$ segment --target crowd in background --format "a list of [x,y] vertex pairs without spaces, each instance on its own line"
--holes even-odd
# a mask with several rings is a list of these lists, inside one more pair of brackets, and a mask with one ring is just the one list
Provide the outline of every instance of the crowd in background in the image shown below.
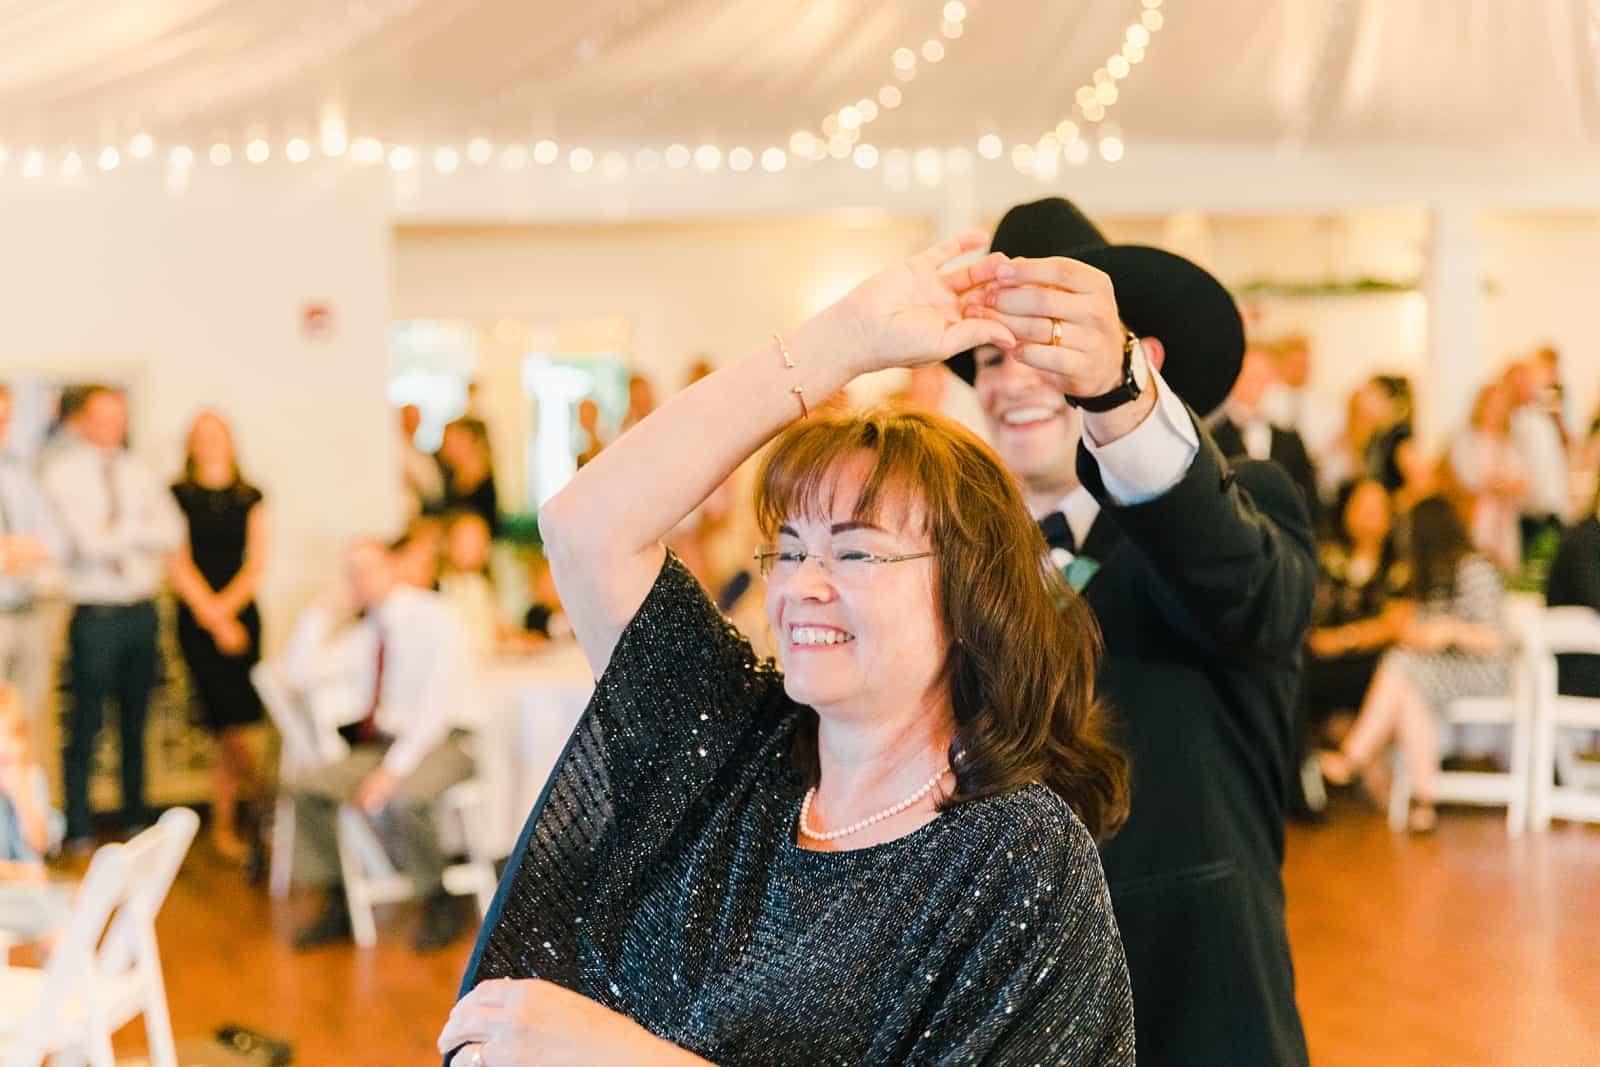
[[[1547,347],[1519,358],[1480,388],[1464,426],[1432,449],[1416,433],[1414,384],[1401,375],[1374,375],[1342,399],[1313,392],[1310,342],[1294,336],[1249,347],[1235,389],[1208,424],[1223,453],[1279,462],[1300,488],[1319,533],[1320,579],[1300,701],[1298,812],[1315,819],[1325,807],[1325,785],[1361,784],[1381,796],[1394,746],[1413,784],[1412,829],[1434,828],[1431,782],[1443,760],[1483,766],[1504,758],[1499,738],[1463,735],[1442,719],[1450,700],[1508,692],[1514,640],[1503,608],[1508,587],[1547,591],[1551,602],[1600,606],[1600,524],[1594,502],[1600,419],[1579,427],[1568,418],[1558,353]],[[250,675],[262,654],[256,588],[270,561],[268,502],[242,471],[229,424],[212,411],[194,418],[176,475],[166,479],[126,449],[127,401],[118,390],[92,385],[63,396],[60,432],[35,464],[0,460],[0,884],[30,887],[0,898],[0,929],[34,930],[62,905],[40,886],[41,860],[59,845],[78,853],[147,824],[143,757],[146,708],[157,673],[159,594],[175,593],[177,643],[189,672],[198,720],[216,737],[210,843],[228,861],[258,862],[265,778],[250,728],[266,714]],[[402,480],[413,517],[397,538],[351,545],[341,581],[299,619],[284,659],[291,679],[345,736],[336,771],[297,794],[301,818],[333,867],[329,804],[352,800],[394,824],[396,848],[424,860],[416,891],[428,902],[417,946],[448,945],[463,923],[443,902],[427,806],[471,768],[450,704],[469,702],[473,663],[531,653],[570,636],[548,565],[535,543],[510,549],[516,568],[492,565],[503,521],[487,424],[471,413],[446,424],[436,453],[417,447],[418,410],[399,411]],[[756,542],[749,467],[737,471],[670,535],[671,547],[761,651],[771,648],[751,554]],[[576,403],[575,464],[585,464],[657,405],[649,378],[631,375],[627,408],[608,435],[593,397]],[[69,698],[60,751],[65,817],[53,813],[43,787],[40,714],[57,657]],[[90,765],[107,706],[116,707],[122,806],[114,821],[90,811]],[[948,413],[957,383],[941,367],[913,371],[891,402]],[[299,938],[307,946],[348,933],[334,875],[327,909]],[[1600,697],[1600,665],[1579,658],[1561,663],[1562,690]],[[41,604],[53,573],[73,612],[58,646]],[[11,395],[0,388],[0,445],[10,419]],[[696,360],[685,388],[713,369]]]

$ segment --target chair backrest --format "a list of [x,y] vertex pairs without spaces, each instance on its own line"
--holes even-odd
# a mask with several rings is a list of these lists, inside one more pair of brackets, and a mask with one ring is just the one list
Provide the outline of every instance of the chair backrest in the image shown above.
[[336,732],[331,739],[322,737],[310,708],[283,676],[276,664],[262,660],[251,669],[251,680],[282,739],[282,760],[289,774],[321,765],[336,757]]
[[[43,979],[36,997],[17,1032],[7,1062],[43,1062],[46,1053],[61,1048],[68,1040],[81,1039],[85,1025],[109,1025],[93,979],[98,969],[97,949],[120,902],[126,898],[131,869],[125,845],[109,844],[95,851],[70,911],[43,970]],[[69,1004],[78,1009],[68,1018]]]
[[1539,619],[1536,634],[1540,652],[1546,654],[1587,653],[1600,654],[1600,613],[1583,606],[1562,606],[1544,609]]
[[154,924],[198,829],[199,817],[188,808],[173,808],[164,813],[156,824],[129,841],[123,849],[128,868],[126,886],[105,936],[100,955],[100,966],[103,974],[116,974],[154,963]]

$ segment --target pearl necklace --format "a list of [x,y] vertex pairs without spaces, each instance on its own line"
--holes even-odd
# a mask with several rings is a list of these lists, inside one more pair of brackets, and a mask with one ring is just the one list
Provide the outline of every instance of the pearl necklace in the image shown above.
[[835,840],[858,832],[895,815],[909,808],[929,793],[949,770],[948,767],[936,773],[923,785],[911,795],[894,805],[846,827],[837,830],[824,832],[813,831],[810,827],[810,808],[816,791],[815,787],[809,788],[802,799],[798,828],[801,835],[814,840],[825,841]]

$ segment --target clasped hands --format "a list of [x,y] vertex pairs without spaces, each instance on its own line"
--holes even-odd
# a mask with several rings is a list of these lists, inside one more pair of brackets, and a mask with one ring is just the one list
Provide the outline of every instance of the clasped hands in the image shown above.
[[229,612],[219,599],[213,597],[211,602],[194,612],[196,619],[211,635],[219,651],[228,656],[242,655],[249,647],[249,634],[235,614]]
[[1064,256],[1029,260],[992,252],[965,266],[946,270],[947,263],[986,244],[985,234],[974,232],[941,242],[926,251],[867,279],[826,313],[838,316],[840,326],[835,339],[850,352],[855,373],[938,363],[965,350],[989,343],[1056,379],[1063,394],[1098,397],[1121,383],[1125,335],[1110,277],[1098,269]]

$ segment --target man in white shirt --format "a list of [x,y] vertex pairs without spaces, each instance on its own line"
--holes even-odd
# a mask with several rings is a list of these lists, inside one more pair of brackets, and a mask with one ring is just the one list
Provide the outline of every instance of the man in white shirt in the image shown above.
[[1318,516],[1318,495],[1316,474],[1306,446],[1297,429],[1273,421],[1268,416],[1266,403],[1276,372],[1270,357],[1263,349],[1251,347],[1246,349],[1238,377],[1221,411],[1211,418],[1209,428],[1213,439],[1226,457],[1247,457],[1253,460],[1276,462],[1288,473],[1302,493],[1315,527]]
[[43,486],[66,530],[73,554],[66,572],[66,593],[75,606],[69,630],[71,704],[63,753],[63,779],[70,846],[79,851],[92,845],[89,779],[93,751],[107,698],[117,699],[124,829],[135,830],[147,821],[144,787],[145,718],[158,657],[158,617],[154,598],[163,585],[167,557],[184,541],[184,522],[168,487],[141,461],[123,449],[128,420],[125,396],[109,387],[97,386],[86,389],[71,438],[52,454],[43,472]]
[[444,865],[432,809],[442,793],[472,775],[472,762],[453,723],[469,716],[474,670],[469,635],[454,610],[439,594],[400,583],[390,550],[375,540],[354,543],[346,555],[346,604],[322,603],[307,610],[293,636],[286,666],[290,683],[307,694],[332,694],[331,699],[312,699],[313,708],[339,722],[349,752],[295,782],[296,834],[303,843],[294,865],[302,882],[329,888],[322,913],[296,936],[296,948],[305,949],[350,936],[348,912],[340,880],[336,826],[339,805],[351,802],[373,820],[398,865],[411,875],[425,910],[412,944],[421,952],[441,948],[456,940],[467,926],[459,906],[443,890]]
[[1511,418],[1510,429],[1515,448],[1529,479],[1529,491],[1519,510],[1522,550],[1525,555],[1534,549],[1541,534],[1550,529],[1559,534],[1566,516],[1571,511],[1568,459],[1559,424],[1551,412],[1546,397],[1547,391],[1554,385],[1552,365],[1536,356],[1509,368],[1504,378],[1516,405]]
[[[50,624],[38,605],[40,579],[47,568],[64,566],[69,550],[65,535],[30,466],[10,455],[0,455],[0,677],[18,689],[30,720],[35,744],[40,740],[37,725],[43,713],[54,652],[49,640]],[[0,384],[0,447],[5,444],[14,405],[9,387]]]
[[1343,406],[1314,395],[1309,387],[1312,366],[1309,338],[1297,334],[1284,339],[1267,353],[1274,363],[1275,381],[1268,387],[1262,402],[1262,409],[1274,425],[1298,432],[1313,465],[1319,464],[1332,448],[1343,428]]

